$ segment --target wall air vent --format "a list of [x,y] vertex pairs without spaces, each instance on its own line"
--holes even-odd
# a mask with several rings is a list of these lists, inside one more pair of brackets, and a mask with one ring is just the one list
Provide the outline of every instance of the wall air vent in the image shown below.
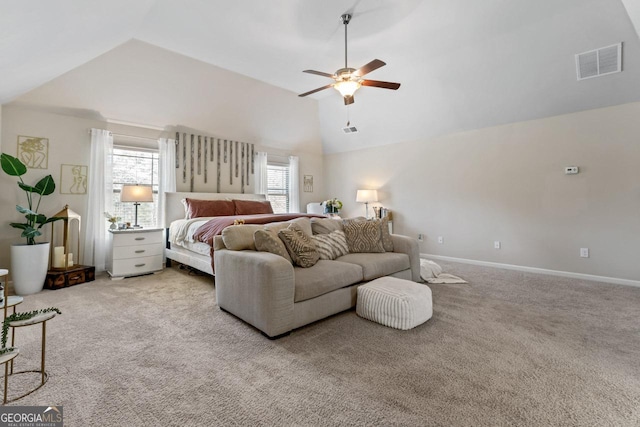
[[622,43],[613,45],[575,55],[576,60],[577,80],[582,80],[614,73],[621,72]]
[[357,133],[358,131],[358,129],[354,126],[349,126],[342,128],[344,133],[346,134]]

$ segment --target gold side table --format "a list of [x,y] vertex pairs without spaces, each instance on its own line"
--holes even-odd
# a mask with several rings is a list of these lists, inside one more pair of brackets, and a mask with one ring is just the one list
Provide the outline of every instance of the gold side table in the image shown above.
[[[0,277],[4,277],[4,285],[2,289],[2,299],[3,321],[7,316],[7,307],[13,307],[13,313],[15,313],[15,306],[19,304],[23,301],[23,298],[18,296],[14,296],[7,298],[6,294],[8,285],[7,280],[9,271],[6,269],[0,269]],[[11,362],[11,372],[13,372],[13,359],[19,355],[19,349],[14,348],[13,350],[4,354],[0,355],[0,363],[5,365],[4,385],[3,404],[7,403],[9,368],[9,362]],[[12,345],[14,337],[12,333]]]
[[48,381],[48,375],[45,369],[46,343],[46,323],[55,317],[57,313],[55,312],[46,312],[25,320],[18,320],[10,322],[9,325],[12,328],[16,328],[30,326],[38,324],[42,324],[41,364],[40,370],[27,370],[10,373],[13,375],[28,373],[41,373],[41,383],[34,389],[10,401],[14,401],[20,399],[34,392],[43,386]]

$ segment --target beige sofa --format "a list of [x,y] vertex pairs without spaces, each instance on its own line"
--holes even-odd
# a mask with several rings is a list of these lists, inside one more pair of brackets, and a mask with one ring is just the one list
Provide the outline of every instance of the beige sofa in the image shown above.
[[[236,316],[257,328],[270,338],[276,338],[298,328],[355,306],[358,285],[383,276],[390,276],[420,282],[419,250],[417,240],[398,235],[391,235],[394,251],[382,253],[351,253],[333,260],[320,260],[314,267],[304,268],[294,266],[283,257],[267,252],[259,252],[251,248],[248,240],[244,244],[225,245],[226,236],[216,236],[214,243],[214,254],[216,297],[219,308]],[[253,231],[246,226],[241,226],[247,240]]]

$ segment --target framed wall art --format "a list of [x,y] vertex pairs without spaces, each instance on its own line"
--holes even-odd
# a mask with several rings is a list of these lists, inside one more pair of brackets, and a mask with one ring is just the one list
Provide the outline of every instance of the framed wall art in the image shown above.
[[311,175],[304,175],[303,182],[303,191],[306,192],[313,192],[313,176]]
[[83,195],[87,193],[87,180],[88,166],[84,165],[73,165],[61,164],[60,187],[60,194],[68,194]]
[[18,135],[18,141],[17,156],[28,168],[41,169],[48,169],[48,160],[49,138],[25,136]]

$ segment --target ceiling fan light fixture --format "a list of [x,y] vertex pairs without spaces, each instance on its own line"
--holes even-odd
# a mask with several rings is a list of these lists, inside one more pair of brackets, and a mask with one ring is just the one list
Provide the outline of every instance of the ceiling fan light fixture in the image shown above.
[[349,80],[346,80],[337,82],[333,85],[336,90],[338,90],[343,97],[347,96],[352,97],[356,91],[360,88],[361,84],[359,81]]

